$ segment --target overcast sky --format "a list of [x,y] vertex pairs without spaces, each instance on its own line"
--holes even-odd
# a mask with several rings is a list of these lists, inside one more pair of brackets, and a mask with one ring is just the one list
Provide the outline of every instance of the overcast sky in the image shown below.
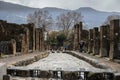
[[119,11],[120,13],[120,0],[0,0],[1,1],[5,1],[14,3],[21,4],[27,6],[38,8],[49,7],[56,7],[66,9],[73,9],[71,10],[77,9],[81,7],[91,7],[98,10],[107,11],[111,11],[109,12],[113,11],[117,11],[118,12]]

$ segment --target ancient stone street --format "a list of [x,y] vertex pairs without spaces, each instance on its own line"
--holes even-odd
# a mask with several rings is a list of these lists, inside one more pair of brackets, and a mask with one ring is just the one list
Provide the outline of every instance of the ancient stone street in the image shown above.
[[65,53],[59,52],[61,53],[54,52],[56,53],[50,53],[49,56],[36,62],[25,67],[27,69],[32,69],[47,70],[56,70],[57,68],[61,68],[61,70],[68,71],[77,71],[81,69],[89,70],[93,71],[91,70],[95,71],[100,70],[98,67],[98,69],[94,67],[88,63],[73,56]]

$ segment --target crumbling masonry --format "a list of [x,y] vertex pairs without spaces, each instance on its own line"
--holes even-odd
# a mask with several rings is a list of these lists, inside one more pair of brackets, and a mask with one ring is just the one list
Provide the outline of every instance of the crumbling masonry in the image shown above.
[[[87,31],[82,29],[83,25],[80,26],[80,24],[76,24],[74,27],[74,48],[75,50],[79,50],[79,44],[78,44],[82,39],[85,43],[86,41],[86,44],[88,47],[86,51],[87,52],[91,54],[97,55],[101,57],[107,57],[111,60],[118,59],[120,59],[120,20],[118,19],[114,20],[111,20],[110,23],[111,24],[105,25],[100,26],[100,30],[98,27],[94,27],[93,29],[89,29],[87,33]],[[81,23],[82,25],[82,22]]]
[[17,25],[19,24],[8,23],[5,21],[0,20],[0,53],[7,54],[16,54],[16,52],[21,52],[22,54],[26,54],[30,51],[34,51],[36,50],[43,51],[44,49],[44,34],[43,36],[44,31],[40,28],[34,28],[36,27],[32,24],[25,24]]

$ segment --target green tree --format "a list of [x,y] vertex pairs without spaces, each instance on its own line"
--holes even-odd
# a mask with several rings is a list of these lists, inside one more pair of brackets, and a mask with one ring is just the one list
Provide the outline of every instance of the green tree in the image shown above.
[[67,36],[66,38],[65,34],[62,33],[58,35],[57,38],[57,43],[59,47],[62,46],[63,46],[64,41],[66,41]]
[[57,39],[56,39],[58,32],[54,31],[51,31],[49,34],[47,41],[47,42],[51,47],[56,46],[57,46]]

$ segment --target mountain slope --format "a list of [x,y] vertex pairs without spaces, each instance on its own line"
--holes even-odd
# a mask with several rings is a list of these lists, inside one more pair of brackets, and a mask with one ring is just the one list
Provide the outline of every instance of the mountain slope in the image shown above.
[[18,23],[19,24],[26,23],[26,19],[28,14],[35,11],[36,10],[38,9],[36,8],[32,8],[24,6],[18,5],[19,4],[14,4],[6,2],[0,1],[0,19],[5,20],[9,21],[7,22]]
[[[34,12],[35,11],[39,9],[37,8],[32,8],[24,6],[18,5],[19,4],[14,4],[6,2],[0,1],[0,19],[5,20],[7,20],[9,22],[21,24],[23,23],[27,23],[27,15]],[[73,11],[77,11],[77,12],[82,14],[84,22],[90,27],[91,27],[91,28],[96,26],[96,27],[101,25],[105,20],[107,17],[108,16],[112,14],[120,14],[120,13],[116,12],[106,12],[100,11],[87,7],[84,7],[80,8],[76,10]],[[58,8],[48,7],[46,8],[42,8],[42,10],[47,10],[50,14],[54,20],[55,20],[57,16],[61,13],[64,13],[69,11],[71,10],[66,10]]]
[[83,7],[85,8],[80,8],[76,10],[78,12],[82,14],[84,18],[83,18],[87,25],[91,27],[97,27],[103,24],[108,16],[111,15],[115,14],[116,15],[120,15],[120,13],[118,12],[108,12],[100,11],[87,7]]

